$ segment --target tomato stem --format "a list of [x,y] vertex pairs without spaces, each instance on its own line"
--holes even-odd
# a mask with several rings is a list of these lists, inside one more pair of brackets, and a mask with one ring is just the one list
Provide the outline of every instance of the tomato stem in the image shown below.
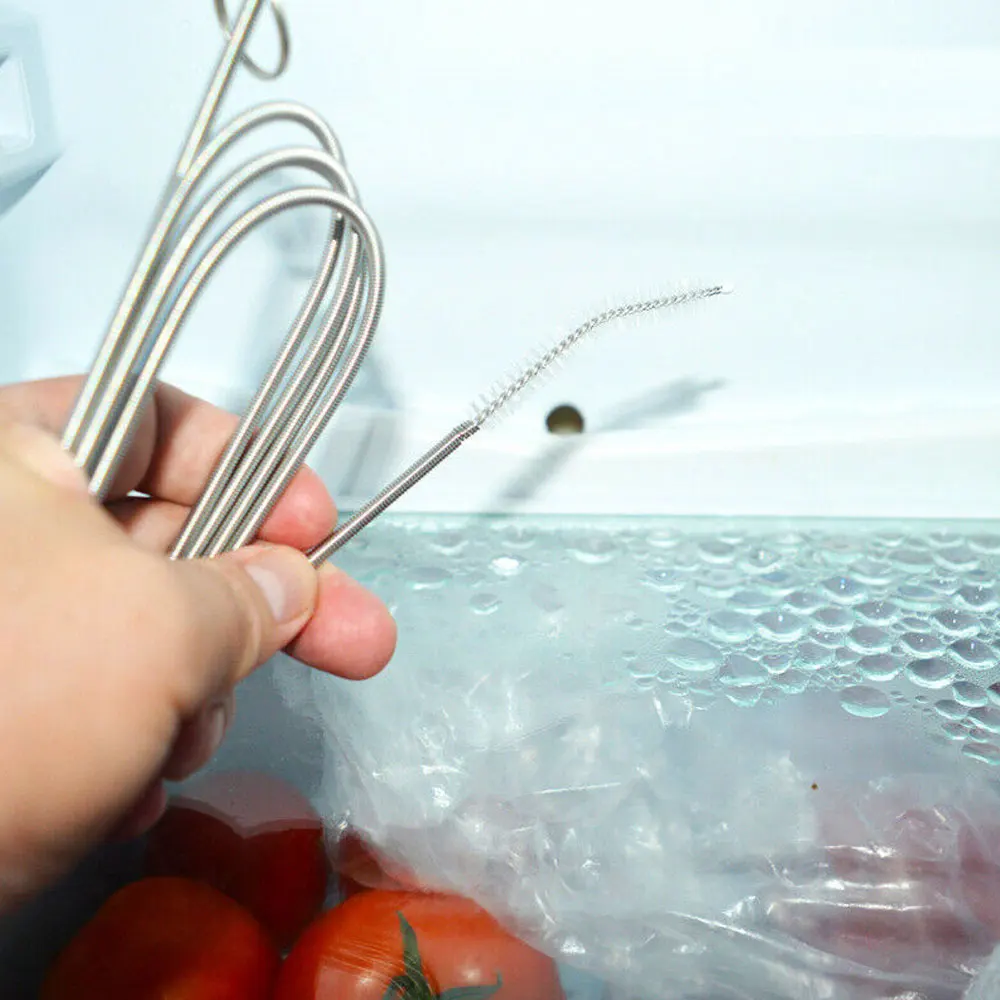
[[495,984],[490,985],[464,986],[446,990],[440,994],[435,994],[424,971],[416,933],[401,911],[397,911],[401,929],[404,972],[391,980],[381,1000],[486,1000],[502,988],[502,979],[498,972]]

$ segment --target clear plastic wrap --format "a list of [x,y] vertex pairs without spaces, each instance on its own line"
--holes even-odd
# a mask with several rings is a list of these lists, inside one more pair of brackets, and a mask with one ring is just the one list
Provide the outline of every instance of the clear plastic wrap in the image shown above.
[[466,520],[403,519],[380,525],[342,555],[341,564],[386,596],[400,620],[400,651],[386,674],[361,686],[283,666],[275,676],[291,708],[322,726],[327,752],[318,802],[331,830],[354,830],[371,844],[387,870],[473,898],[540,948],[605,980],[614,1000],[664,997],[721,1000],[858,1000],[961,997],[1000,937],[1000,692],[997,662],[999,530],[984,527],[797,526]]

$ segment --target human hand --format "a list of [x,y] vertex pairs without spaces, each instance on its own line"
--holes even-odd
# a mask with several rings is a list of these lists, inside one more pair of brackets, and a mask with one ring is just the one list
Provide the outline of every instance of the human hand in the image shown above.
[[73,378],[0,387],[0,761],[0,910],[33,893],[66,871],[92,847],[111,836],[138,834],[156,822],[165,804],[164,780],[180,780],[212,757],[230,720],[232,690],[252,670],[282,648],[317,669],[360,680],[381,670],[395,646],[395,624],[380,601],[334,567],[314,570],[300,550],[320,542],[333,528],[337,511],[319,479],[306,469],[297,476],[261,531],[261,543],[214,560],[169,561],[164,556],[235,427],[237,419],[166,385],[159,388],[104,508],[88,496],[83,476],[57,444],[80,382]]

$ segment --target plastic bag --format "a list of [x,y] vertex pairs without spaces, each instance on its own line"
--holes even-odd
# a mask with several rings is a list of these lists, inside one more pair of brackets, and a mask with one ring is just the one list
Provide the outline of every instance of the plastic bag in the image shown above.
[[557,525],[476,521],[445,523],[416,519],[383,525],[341,562],[387,597],[400,619],[400,652],[385,675],[359,686],[287,667],[278,678],[290,705],[318,721],[327,737],[321,805],[331,825],[360,832],[384,861],[423,885],[469,895],[534,944],[569,964],[602,976],[617,997],[790,1000],[960,997],[1000,937],[1000,799],[995,774],[1000,698],[996,692],[996,536],[870,529],[794,531],[695,526],[683,532],[634,522]]

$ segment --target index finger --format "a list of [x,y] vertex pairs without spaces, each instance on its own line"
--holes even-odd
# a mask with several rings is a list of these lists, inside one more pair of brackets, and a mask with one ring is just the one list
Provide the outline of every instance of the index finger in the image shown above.
[[[196,503],[221,454],[238,425],[238,418],[171,385],[158,385],[153,402],[144,415],[124,464],[115,482],[112,497],[122,497],[134,490],[185,508]],[[263,526],[261,535],[269,540],[302,548],[317,544],[332,531],[336,523],[336,508],[320,478],[305,467],[294,478]],[[67,377],[0,387],[0,415],[39,426],[60,435],[81,385],[81,378]]]

